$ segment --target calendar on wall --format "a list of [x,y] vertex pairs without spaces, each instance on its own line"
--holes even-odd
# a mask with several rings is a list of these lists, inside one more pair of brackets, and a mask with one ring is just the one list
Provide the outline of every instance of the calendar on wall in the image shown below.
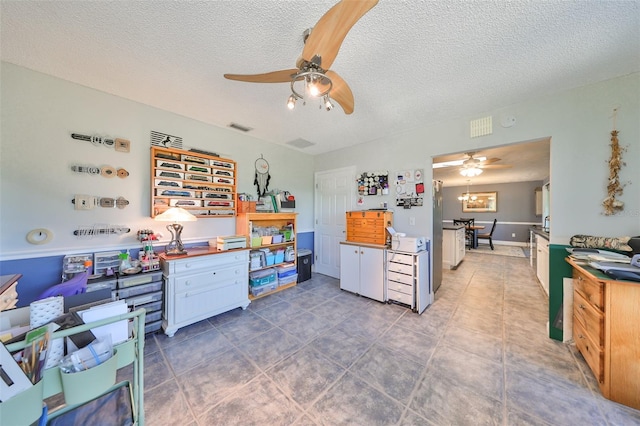
[[422,206],[425,188],[424,189],[423,170],[421,169],[399,170],[395,176],[396,200],[396,206],[401,206],[407,209],[411,208],[413,206]]

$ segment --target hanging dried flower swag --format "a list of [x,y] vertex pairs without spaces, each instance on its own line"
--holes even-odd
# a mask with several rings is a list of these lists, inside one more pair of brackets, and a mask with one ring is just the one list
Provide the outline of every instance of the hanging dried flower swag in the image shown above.
[[609,162],[609,175],[607,187],[607,195],[602,204],[604,208],[604,214],[608,216],[624,209],[624,203],[615,197],[622,194],[623,192],[624,185],[620,183],[619,176],[619,172],[622,166],[627,165],[622,160],[622,155],[626,148],[620,147],[618,139],[618,132],[615,128],[615,116],[618,111],[614,109],[614,129],[611,133],[611,156]]

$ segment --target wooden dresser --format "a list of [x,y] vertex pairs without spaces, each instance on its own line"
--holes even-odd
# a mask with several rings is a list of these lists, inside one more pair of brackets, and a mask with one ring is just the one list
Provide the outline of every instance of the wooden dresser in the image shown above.
[[577,264],[571,259],[566,259],[573,268],[574,299],[573,316],[573,338],[578,348],[598,381],[603,397],[640,410],[640,283],[634,282],[612,280],[600,271],[587,266]]
[[393,213],[388,211],[363,210],[361,211],[352,211],[346,212],[346,241],[380,245],[387,245],[387,227],[393,226]]

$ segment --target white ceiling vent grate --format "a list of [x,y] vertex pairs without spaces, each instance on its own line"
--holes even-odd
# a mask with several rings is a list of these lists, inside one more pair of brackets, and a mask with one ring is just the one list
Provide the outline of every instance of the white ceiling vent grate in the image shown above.
[[473,138],[492,134],[492,116],[488,116],[480,119],[470,121],[470,137]]
[[309,141],[300,138],[293,140],[285,143],[288,145],[293,146],[299,148],[306,148],[315,145],[315,144]]
[[234,123],[233,122],[229,124],[228,127],[244,132],[248,132],[252,130],[253,130],[253,128]]

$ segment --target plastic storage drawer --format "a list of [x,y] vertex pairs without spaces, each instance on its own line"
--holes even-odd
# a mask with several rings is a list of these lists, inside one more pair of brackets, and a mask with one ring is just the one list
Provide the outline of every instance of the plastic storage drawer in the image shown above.
[[145,318],[145,324],[153,323],[153,322],[161,320],[162,316],[162,311],[158,310],[151,313],[146,313]]
[[124,288],[146,284],[162,280],[162,272],[157,271],[150,273],[139,274],[128,276],[122,276],[118,278],[118,288]]
[[157,291],[159,292],[150,293],[128,298],[126,300],[127,305],[137,308],[143,305],[153,302],[162,301],[163,295],[163,291]]
[[161,329],[162,321],[160,320],[154,322],[148,323],[145,324],[145,333],[151,333],[157,331]]
[[147,316],[150,312],[160,311],[162,308],[162,300],[142,305],[137,306],[137,308],[144,308],[146,311]]
[[138,295],[158,291],[162,289],[162,281],[152,283],[130,287],[124,289],[120,289],[117,291],[119,298],[127,298]]

